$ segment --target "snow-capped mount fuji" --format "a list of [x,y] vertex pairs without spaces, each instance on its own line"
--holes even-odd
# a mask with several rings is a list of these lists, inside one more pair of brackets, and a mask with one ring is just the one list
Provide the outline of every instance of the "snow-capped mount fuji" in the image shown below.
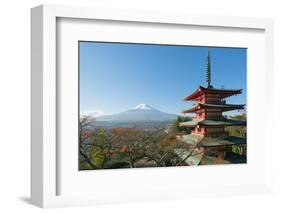
[[132,108],[132,110],[156,110],[154,108],[147,104],[140,104]]
[[140,104],[126,111],[115,114],[97,117],[97,121],[101,121],[120,122],[143,122],[158,121],[162,122],[163,121],[171,121],[175,119],[176,119],[177,115],[175,114],[166,113],[156,109],[147,104]]

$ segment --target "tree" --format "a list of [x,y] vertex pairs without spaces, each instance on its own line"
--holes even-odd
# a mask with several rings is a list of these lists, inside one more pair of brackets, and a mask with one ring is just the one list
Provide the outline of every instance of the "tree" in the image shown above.
[[186,116],[178,116],[173,126],[174,127],[173,129],[177,132],[183,132],[188,133],[190,132],[190,128],[188,127],[183,127],[179,125],[181,122],[185,122],[193,120],[191,119],[193,118]]
[[136,161],[141,159],[145,157],[144,153],[144,149],[148,142],[153,140],[153,136],[154,137],[161,131],[145,131],[140,129],[132,128],[112,128],[111,131],[113,141],[112,142],[115,148],[115,152],[122,156],[122,160],[128,163],[129,167],[134,168],[135,166]]
[[80,120],[80,127],[79,150],[79,155],[80,153],[79,163],[80,169],[99,169],[104,168],[105,163],[108,157],[111,153],[110,151],[111,147],[110,139],[108,137],[104,129],[102,128],[98,128],[100,129],[90,127],[90,124],[93,124],[94,120],[89,120],[89,118],[85,117],[84,118]]
[[[125,128],[114,128],[108,129],[93,127],[93,122],[83,118],[80,123],[79,161],[80,169],[94,169],[117,168],[131,168],[153,166],[153,167],[176,166],[183,164],[182,159],[175,153],[175,149],[186,149],[191,148],[187,144],[177,139],[178,132],[176,128],[176,122],[171,131],[167,131],[165,128],[151,129]],[[181,117],[176,120],[179,122],[185,121],[191,118]]]
[[[226,129],[228,132],[230,136],[245,137],[246,137],[246,135],[247,131],[246,126],[229,126],[231,127],[227,127]],[[246,121],[247,119],[246,113],[241,113],[243,114],[231,116],[230,118],[234,120]]]

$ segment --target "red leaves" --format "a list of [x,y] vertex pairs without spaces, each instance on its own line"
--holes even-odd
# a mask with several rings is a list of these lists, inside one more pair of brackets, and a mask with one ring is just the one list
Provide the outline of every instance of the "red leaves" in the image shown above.
[[92,136],[92,131],[86,130],[88,131],[84,131],[83,134],[84,137],[88,137]]

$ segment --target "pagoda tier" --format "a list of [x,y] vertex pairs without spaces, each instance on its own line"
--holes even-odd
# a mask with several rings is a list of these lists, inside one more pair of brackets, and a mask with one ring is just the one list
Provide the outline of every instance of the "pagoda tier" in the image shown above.
[[246,138],[238,137],[234,136],[220,137],[213,138],[215,137],[204,137],[201,135],[191,134],[186,135],[178,136],[178,139],[187,144],[196,146],[199,142],[201,144],[199,145],[203,147],[222,146],[228,146],[245,144],[246,142]]
[[245,104],[227,104],[224,99],[232,95],[239,94],[243,91],[241,90],[236,90],[216,89],[212,87],[207,88],[200,86],[196,91],[184,100],[192,100],[196,101],[193,107],[187,110],[185,110],[181,113],[194,113],[196,114],[192,121],[183,122],[178,125],[188,127],[193,127],[192,133],[207,136],[226,136],[227,134],[225,131],[225,126],[242,126],[246,125],[246,122],[227,119],[226,116],[223,116],[223,112],[235,110],[240,110],[244,109]]
[[[199,165],[218,164],[217,159],[213,154],[215,150],[222,152],[226,152],[228,150],[232,150],[231,146],[237,146],[235,145],[242,146],[242,150],[246,153],[246,147],[244,146],[246,143],[246,138],[232,136],[218,137],[207,137],[202,135],[196,134],[189,134],[185,135],[177,136],[177,139],[189,145],[190,145],[190,149],[175,149],[175,153],[189,165]],[[223,159],[219,164],[240,163],[245,163],[246,159],[239,155],[239,160],[233,158]],[[192,151],[195,154],[190,155]],[[187,156],[191,156],[188,159]]]
[[242,126],[246,125],[246,122],[244,121],[234,120],[230,119],[216,120],[197,120],[193,119],[192,121],[182,122],[178,125],[184,127],[195,127],[196,125],[207,126]]
[[193,107],[191,109],[185,110],[181,113],[192,113],[197,112],[202,110],[209,111],[213,111],[215,110],[223,112],[235,110],[240,109],[244,109],[245,104],[212,104],[204,103],[200,103],[198,104],[197,104]]
[[202,96],[210,95],[212,98],[212,95],[216,95],[215,96],[220,98],[221,99],[232,96],[233,95],[237,95],[242,93],[242,89],[221,89],[209,87],[198,86],[200,87],[190,95],[184,98],[185,101],[189,101],[198,99],[202,98]]

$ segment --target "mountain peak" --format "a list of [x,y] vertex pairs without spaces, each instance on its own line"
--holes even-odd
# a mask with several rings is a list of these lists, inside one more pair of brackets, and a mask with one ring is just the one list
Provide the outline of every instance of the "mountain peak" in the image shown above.
[[154,108],[147,104],[142,103],[128,110],[119,113],[103,116],[97,118],[97,121],[118,122],[139,122],[164,121],[172,121],[176,119],[177,115],[168,113],[162,112]]
[[131,109],[136,110],[154,110],[154,108],[147,104],[141,103],[143,104],[140,104],[136,106],[133,108]]

